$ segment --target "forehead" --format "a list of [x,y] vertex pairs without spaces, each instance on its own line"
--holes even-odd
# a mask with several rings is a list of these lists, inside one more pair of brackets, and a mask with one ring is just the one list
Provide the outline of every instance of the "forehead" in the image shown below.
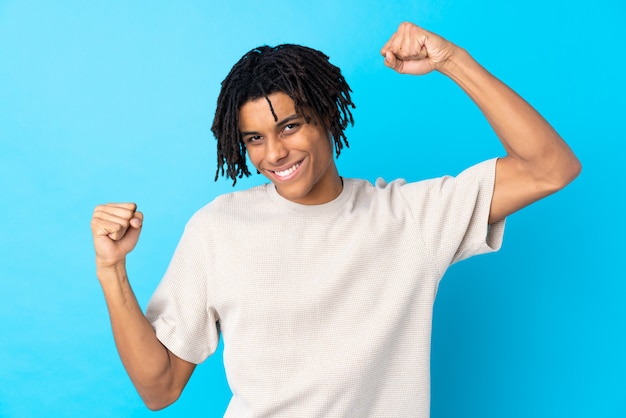
[[[279,121],[289,116],[296,114],[294,101],[286,94],[281,92],[277,92],[264,97],[259,98],[248,101],[242,105],[239,111],[239,127],[241,131],[246,131],[258,126],[273,126]],[[273,108],[274,114],[272,113]]]

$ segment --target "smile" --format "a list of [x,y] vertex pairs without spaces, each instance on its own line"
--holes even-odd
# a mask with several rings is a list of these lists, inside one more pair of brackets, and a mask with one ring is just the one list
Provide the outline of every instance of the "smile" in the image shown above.
[[274,174],[279,177],[284,178],[289,176],[295,172],[301,165],[303,161],[299,161],[291,167],[285,170],[279,171],[273,171]]

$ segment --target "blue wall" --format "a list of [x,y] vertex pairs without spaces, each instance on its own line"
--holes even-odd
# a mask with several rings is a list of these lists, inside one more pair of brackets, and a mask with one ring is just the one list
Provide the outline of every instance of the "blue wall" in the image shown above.
[[[216,149],[209,129],[219,86],[230,67],[245,51],[260,44],[302,43],[325,51],[343,70],[354,91],[356,126],[348,131],[351,146],[338,161],[343,176],[419,179],[457,172],[471,164],[503,153],[502,148],[469,99],[450,81],[437,74],[420,78],[397,75],[383,66],[378,51],[400,21],[411,20],[465,47],[484,65],[529,100],[563,135],[582,160],[585,171],[569,188],[510,217],[502,251],[454,265],[442,283],[435,308],[432,365],[432,417],[626,417],[626,286],[623,273],[624,191],[625,111],[623,2],[607,0],[565,2],[553,0],[514,2],[491,0],[344,1],[320,0],[304,4],[282,0],[221,2],[216,6],[207,1],[68,1],[48,2],[0,0],[0,417],[221,416],[230,397],[219,355],[198,367],[179,403],[157,414],[146,411],[119,362],[111,336],[106,309],[94,271],[89,222],[93,206],[100,202],[134,200],[147,215],[141,242],[129,261],[130,276],[142,307],[158,283],[189,215],[217,195],[231,190],[230,181],[213,182]],[[240,189],[263,181],[256,176],[237,185]]]

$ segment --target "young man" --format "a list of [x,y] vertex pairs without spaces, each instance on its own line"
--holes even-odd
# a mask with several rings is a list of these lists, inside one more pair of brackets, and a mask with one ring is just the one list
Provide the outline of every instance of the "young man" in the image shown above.
[[246,152],[255,169],[270,180],[270,184],[222,196],[197,212],[188,224],[166,274],[143,315],[126,277],[125,258],[137,243],[144,215],[130,203],[97,206],[92,222],[98,277],[104,292],[119,353],[131,379],[149,408],[159,410],[177,399],[196,366],[214,352],[220,337],[224,342],[224,363],[233,395],[226,417],[429,417],[429,358],[432,309],[438,284],[450,263],[500,248],[505,216],[568,185],[580,172],[580,164],[564,141],[530,105],[479,65],[466,51],[438,36],[410,23],[402,23],[380,52],[386,65],[403,74],[422,75],[436,70],[450,77],[474,100],[492,126],[508,155],[476,165],[456,176],[411,183],[400,181],[374,186],[362,180],[341,178],[333,158],[347,142],[343,131],[352,120],[350,90],[340,73],[322,53],[299,46],[262,47],[249,52],[236,64],[222,84],[213,130],[218,140],[218,171],[234,180],[248,173]]

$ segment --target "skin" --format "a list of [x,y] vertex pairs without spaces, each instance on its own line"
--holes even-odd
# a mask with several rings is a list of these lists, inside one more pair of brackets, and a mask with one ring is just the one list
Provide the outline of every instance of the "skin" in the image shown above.
[[276,121],[265,98],[249,101],[241,107],[239,115],[239,126],[250,160],[257,170],[272,182],[281,196],[296,203],[311,205],[327,203],[337,197],[342,189],[342,183],[334,162],[330,135],[321,123],[306,122],[303,116],[296,113],[293,100],[287,94],[279,92],[267,96],[271,102],[278,120]]
[[[581,165],[568,146],[547,122],[517,94],[489,73],[464,50],[441,37],[406,21],[401,24],[381,50],[385,65],[402,74],[423,75],[436,70],[452,79],[468,94],[481,110],[505,148],[507,155],[499,159],[496,166],[496,177],[489,219],[492,223],[564,187],[580,173]],[[143,222],[143,215],[133,203],[114,203],[98,206],[94,211],[91,226],[96,256],[96,270],[108,307],[115,340],[122,362],[143,400],[150,409],[160,409],[177,400],[196,366],[178,358],[160,343],[138,304],[128,280],[125,264],[127,255],[137,244]],[[329,137],[320,124],[306,123],[295,113],[292,100],[280,92],[269,96],[278,117],[275,121],[264,98],[245,103],[240,112],[240,126],[250,158],[256,168],[272,182],[283,197],[301,204],[320,204],[334,199],[341,191],[341,181],[334,163]],[[276,173],[288,169],[297,163],[302,163],[293,174],[282,177]]]
[[143,214],[137,211],[135,203],[111,203],[96,207],[91,222],[91,226],[96,256],[96,272],[103,291],[109,312],[114,337],[119,354],[128,374],[147,407],[153,410],[161,409],[177,400],[196,366],[177,357],[163,346],[156,336],[154,330],[144,315],[130,286],[125,265],[126,256],[136,246],[143,223]]
[[507,155],[497,161],[496,177],[489,218],[490,223],[500,220],[512,213],[564,187],[581,172],[581,164],[568,146],[544,118],[510,88],[489,73],[464,50],[441,37],[408,22],[403,22],[381,50],[385,65],[403,74],[423,75],[437,70],[455,81],[479,107],[505,148]]

